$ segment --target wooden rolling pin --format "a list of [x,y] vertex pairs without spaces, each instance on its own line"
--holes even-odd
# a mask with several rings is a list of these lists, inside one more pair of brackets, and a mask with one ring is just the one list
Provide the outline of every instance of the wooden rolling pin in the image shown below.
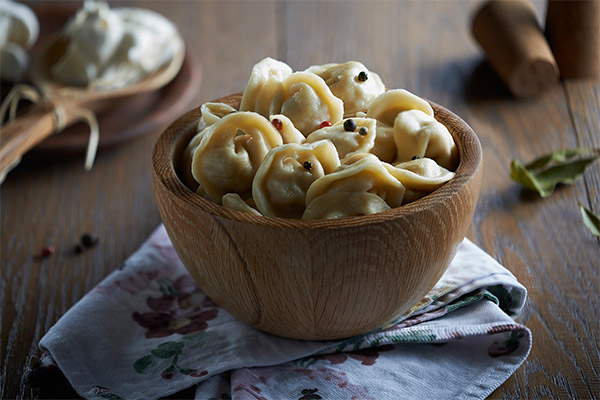
[[549,0],[546,18],[546,35],[559,67],[561,78],[600,78],[600,0],[559,1]]
[[511,91],[517,97],[533,97],[554,86],[558,83],[559,75],[558,67],[547,41],[537,21],[533,5],[528,0],[491,0],[478,10],[473,19],[472,26],[472,33],[485,52],[490,63]]

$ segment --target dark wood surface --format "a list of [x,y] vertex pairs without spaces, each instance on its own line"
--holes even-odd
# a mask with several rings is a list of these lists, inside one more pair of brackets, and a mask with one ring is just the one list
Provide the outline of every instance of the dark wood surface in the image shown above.
[[[267,55],[283,60],[296,69],[327,62],[358,60],[380,74],[388,87],[405,88],[448,108],[466,120],[480,137],[484,153],[483,185],[469,237],[511,270],[528,289],[530,298],[519,320],[533,331],[533,350],[521,368],[490,396],[494,399],[600,398],[599,358],[600,282],[600,242],[583,227],[578,208],[578,201],[600,213],[600,164],[593,165],[575,185],[561,188],[545,200],[524,191],[509,179],[509,164],[514,157],[526,162],[554,149],[577,146],[600,147],[600,83],[596,80],[566,81],[538,98],[524,101],[513,99],[487,64],[470,34],[470,17],[480,1],[382,2],[186,1],[121,2],[155,9],[178,24],[191,53],[200,62],[204,80],[190,107],[244,89],[252,65]],[[71,306],[138,247],[160,222],[151,184],[151,151],[159,132],[154,132],[99,154],[92,172],[83,171],[83,156],[40,160],[27,156],[0,187],[0,212],[1,222],[0,398],[28,398],[40,395],[21,385],[20,380],[29,357],[37,353],[38,340]],[[100,237],[99,245],[75,256],[72,249],[84,231]],[[49,258],[39,258],[41,247],[51,244],[57,251]],[[538,1],[539,18],[543,20],[545,4]],[[54,397],[69,397],[73,393],[63,392]]]

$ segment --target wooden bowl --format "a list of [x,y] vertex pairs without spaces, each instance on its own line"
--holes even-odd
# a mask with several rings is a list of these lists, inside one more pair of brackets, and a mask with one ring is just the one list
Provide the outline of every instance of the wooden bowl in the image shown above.
[[[153,155],[153,183],[161,217],[176,250],[184,264],[205,293],[229,313],[263,331],[290,338],[314,340],[339,339],[365,333],[379,328],[406,312],[427,294],[444,273],[470,225],[480,190],[482,150],[477,136],[465,122],[443,107],[433,104],[436,118],[446,126],[456,141],[460,162],[454,178],[436,191],[414,202],[382,213],[334,220],[298,220],[264,217],[228,209],[205,199],[188,189],[177,175],[176,167],[188,142],[194,134],[201,113],[199,107],[184,115],[170,126],[157,141]],[[239,108],[241,93],[216,100]]]

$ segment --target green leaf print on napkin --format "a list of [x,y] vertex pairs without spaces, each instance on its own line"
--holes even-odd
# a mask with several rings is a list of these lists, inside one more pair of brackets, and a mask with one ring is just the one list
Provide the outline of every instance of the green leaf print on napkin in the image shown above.
[[170,379],[178,373],[185,375],[196,377],[201,377],[208,374],[207,370],[200,368],[184,368],[179,365],[179,360],[185,348],[194,349],[202,346],[207,340],[210,335],[205,332],[183,336],[180,341],[169,341],[161,343],[148,354],[136,360],[133,365],[133,369],[139,374],[147,374],[160,372],[160,376],[164,379]]

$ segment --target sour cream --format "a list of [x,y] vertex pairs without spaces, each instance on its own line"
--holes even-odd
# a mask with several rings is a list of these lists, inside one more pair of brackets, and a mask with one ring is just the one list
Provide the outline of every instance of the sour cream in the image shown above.
[[103,1],[86,1],[83,6],[67,24],[64,29],[63,34],[68,41],[68,45],[64,54],[52,67],[50,72],[53,79],[67,85],[78,86],[92,85],[96,88],[105,89],[120,88],[137,82],[156,71],[169,62],[184,49],[184,44],[174,24],[161,15],[150,10],[137,8],[118,8],[112,9]]

